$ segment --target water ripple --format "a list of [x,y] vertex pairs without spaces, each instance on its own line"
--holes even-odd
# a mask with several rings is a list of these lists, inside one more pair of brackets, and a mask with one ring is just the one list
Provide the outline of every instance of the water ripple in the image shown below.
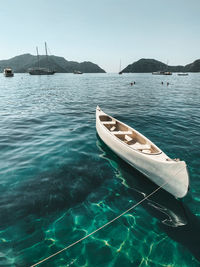
[[[150,74],[84,74],[79,76],[71,74],[58,74],[46,77],[31,76],[27,74],[17,74],[11,79],[0,76],[0,153],[0,266],[28,266],[53,253],[91,232],[139,201],[155,189],[155,185],[112,153],[97,137],[95,127],[95,110],[97,103],[108,113],[121,120],[140,131],[154,142],[171,157],[179,157],[186,161],[190,172],[191,190],[182,203],[162,190],[135,210],[95,235],[48,262],[45,266],[186,266],[199,266],[200,240],[197,234],[200,230],[199,216],[200,212],[199,152],[200,142],[199,134],[200,130],[199,102],[200,96],[200,75],[191,73],[185,78],[174,74],[170,77],[154,76]],[[136,80],[134,87],[129,84]]]

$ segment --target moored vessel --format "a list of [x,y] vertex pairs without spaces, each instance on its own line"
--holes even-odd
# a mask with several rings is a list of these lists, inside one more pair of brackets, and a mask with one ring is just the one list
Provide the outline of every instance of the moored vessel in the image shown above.
[[47,68],[33,68],[28,70],[29,74],[34,75],[52,75],[56,72]]
[[166,71],[155,71],[157,72],[152,72],[153,75],[172,75],[172,72]]
[[181,76],[188,76],[188,73],[179,73],[176,75]]
[[120,157],[132,166],[138,170],[146,176],[152,181],[159,186],[174,196],[178,198],[182,198],[187,194],[189,186],[189,177],[187,169],[186,163],[177,159],[174,160],[170,158],[159,148],[152,142],[150,140],[134,129],[105,113],[97,106],[96,111],[96,129],[99,136],[106,145],[114,152]]
[[55,71],[50,68],[49,59],[48,60],[47,45],[45,41],[45,43],[46,59],[48,67],[49,68],[41,68],[40,65],[40,61],[39,56],[38,49],[36,46],[37,58],[37,65],[39,66],[32,68],[31,68],[28,70],[29,74],[34,75],[51,75],[55,74]]
[[11,68],[5,68],[3,74],[4,72],[4,76],[7,77],[13,77],[14,75],[14,74]]
[[74,72],[72,73],[77,74],[84,74],[82,72],[78,70],[74,70]]

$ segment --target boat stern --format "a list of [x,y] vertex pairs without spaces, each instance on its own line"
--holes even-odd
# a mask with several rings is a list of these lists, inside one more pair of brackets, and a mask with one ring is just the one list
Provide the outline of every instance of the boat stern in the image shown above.
[[189,186],[189,175],[186,163],[183,161],[182,161],[175,163],[172,167],[170,172],[169,170],[170,177],[168,176],[169,181],[168,182],[165,189],[176,197],[178,198],[182,198],[185,197],[188,192]]
[[181,162],[182,164],[181,168],[176,177],[177,177],[178,181],[180,180],[181,182],[181,187],[180,185],[181,189],[179,195],[176,197],[181,198],[182,198],[186,196],[188,192],[189,188],[189,186],[190,182],[188,169],[186,163],[183,161]]

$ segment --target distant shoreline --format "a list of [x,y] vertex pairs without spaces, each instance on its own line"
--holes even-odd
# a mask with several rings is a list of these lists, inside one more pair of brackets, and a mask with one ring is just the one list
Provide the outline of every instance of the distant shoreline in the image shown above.
[[[41,55],[39,62],[39,67],[44,68],[49,68],[57,73],[72,73],[76,72],[87,73],[106,73],[106,71],[93,62],[87,61],[81,62],[81,63],[73,61],[67,61],[64,57],[52,56],[48,56],[48,61],[45,55]],[[121,71],[123,73],[150,73],[160,71],[166,71],[175,73],[182,72],[200,72],[200,58],[191,63],[184,66],[181,65],[173,66],[168,65],[160,61],[153,59],[147,59],[143,58],[139,60],[130,64]],[[0,73],[6,68],[12,68],[14,73],[24,73],[28,72],[28,69],[38,67],[38,61],[36,56],[29,54],[24,54],[12,58],[7,60],[0,60]]]

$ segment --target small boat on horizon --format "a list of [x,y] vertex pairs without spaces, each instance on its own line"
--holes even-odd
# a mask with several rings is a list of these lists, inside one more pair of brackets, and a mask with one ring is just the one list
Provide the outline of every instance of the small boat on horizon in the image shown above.
[[5,68],[3,73],[5,77],[13,77],[14,75],[14,74],[11,68]]
[[41,68],[40,66],[40,62],[38,50],[38,47],[36,47],[37,57],[37,64],[38,66],[34,68],[30,68],[28,71],[30,75],[51,75],[55,74],[55,71],[51,69],[50,70],[49,64],[50,66],[49,62],[47,50],[47,45],[45,41],[46,61],[47,59],[48,68],[43,68],[45,67]]
[[152,72],[153,75],[172,75],[172,72],[168,71],[169,67],[168,62],[167,60],[166,66],[164,68],[165,70],[164,71],[160,71]]
[[75,69],[73,73],[76,74],[84,74],[80,71],[76,70]]
[[188,76],[190,74],[186,73],[179,73],[176,75],[181,76]]
[[166,71],[155,71],[157,72],[152,72],[153,75],[172,75],[172,72]]
[[187,194],[189,186],[189,175],[187,169],[186,163],[177,159],[171,159],[159,148],[152,142],[140,133],[134,129],[105,113],[97,105],[96,112],[96,129],[99,136],[106,145],[121,158],[149,178],[153,182],[174,196],[178,198],[183,198]]

